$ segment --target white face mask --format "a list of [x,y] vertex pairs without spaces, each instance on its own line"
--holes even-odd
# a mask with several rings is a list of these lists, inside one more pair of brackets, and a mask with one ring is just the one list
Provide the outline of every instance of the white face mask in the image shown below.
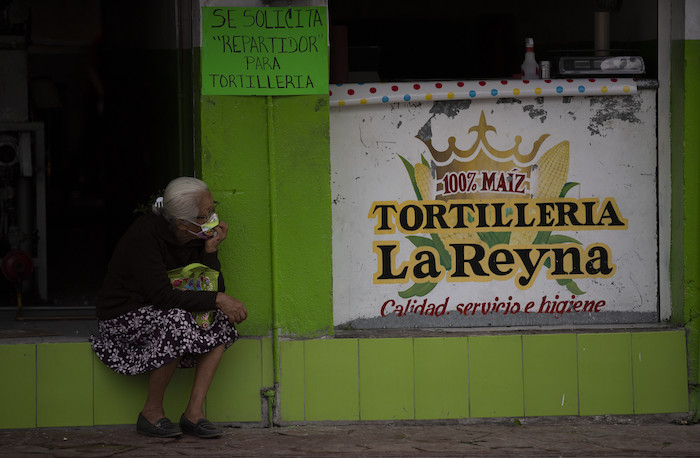
[[203,224],[199,224],[193,221],[189,221],[202,229],[199,232],[187,231],[199,238],[204,239],[208,239],[213,237],[218,233],[213,229],[219,225],[219,221],[217,213],[212,213],[208,221]]

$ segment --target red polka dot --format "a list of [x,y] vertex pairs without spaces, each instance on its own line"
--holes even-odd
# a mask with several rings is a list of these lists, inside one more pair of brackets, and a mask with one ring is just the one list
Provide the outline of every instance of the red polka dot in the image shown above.
[[464,83],[460,81],[460,82],[457,83],[458,88],[459,87],[463,87],[464,85]]
[[508,83],[508,81],[506,80],[502,80],[501,83],[503,85],[507,85]]
[[594,78],[590,78],[589,81],[589,82],[593,82],[592,83],[596,81]]
[[616,82],[619,80],[616,78],[611,78],[611,82]]
[[551,83],[551,80],[547,79],[544,81],[548,84]]
[[634,82],[635,81],[636,83],[637,79],[638,78],[632,78]]
[[416,90],[419,90],[421,86],[419,85],[421,84],[414,84],[413,88]]
[[332,96],[333,95],[332,91],[329,91],[329,96]]
[[392,91],[397,92],[399,89],[399,87],[395,85],[391,87]]
[[486,84],[486,82],[484,81],[479,81],[478,85],[479,84],[481,86],[485,86]]
[[376,93],[377,89],[375,87],[371,87],[369,91],[373,94]]
[[354,95],[355,91],[352,89],[350,89],[347,91],[348,95]]
[[435,87],[439,89],[442,88],[442,83],[437,83],[436,82]]
[[573,79],[567,79],[566,81],[570,83],[574,82],[573,81]]
[[522,84],[529,84],[530,82],[531,81],[525,79],[521,81],[524,83]]

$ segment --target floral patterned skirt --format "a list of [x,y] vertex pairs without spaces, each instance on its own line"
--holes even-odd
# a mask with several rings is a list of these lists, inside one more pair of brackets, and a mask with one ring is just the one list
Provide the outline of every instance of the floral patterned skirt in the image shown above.
[[208,352],[222,344],[227,348],[239,338],[235,327],[220,310],[215,310],[212,324],[206,328],[201,327],[190,312],[177,308],[162,310],[149,305],[130,312],[113,319],[98,321],[98,333],[89,339],[93,349],[99,358],[109,367],[120,374],[135,375],[154,370],[180,357],[179,367],[193,367],[196,363],[197,356]]

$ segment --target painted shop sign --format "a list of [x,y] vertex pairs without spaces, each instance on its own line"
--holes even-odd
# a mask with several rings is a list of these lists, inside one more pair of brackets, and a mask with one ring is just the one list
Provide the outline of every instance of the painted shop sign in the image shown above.
[[[331,89],[331,121],[334,252],[334,324],[356,328],[447,327],[650,322],[658,320],[655,94],[651,91],[637,91],[633,81],[571,81],[567,83],[590,93],[587,97],[558,96],[525,98],[475,97],[448,95],[435,96],[434,82],[420,92],[406,82],[402,91],[391,85],[336,86]],[[362,94],[410,92],[415,101],[367,103]],[[496,82],[501,90],[527,82]]]
[[202,95],[259,95],[326,94],[328,90],[328,55],[326,7],[253,8],[239,7],[202,7]]

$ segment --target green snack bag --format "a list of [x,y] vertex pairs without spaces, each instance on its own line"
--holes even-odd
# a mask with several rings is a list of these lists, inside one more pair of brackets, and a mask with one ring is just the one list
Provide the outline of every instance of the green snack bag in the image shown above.
[[[174,289],[185,291],[218,291],[218,280],[219,272],[204,265],[199,263],[193,263],[184,267],[170,270],[168,272],[168,276]],[[198,312],[194,314],[196,322],[204,329],[208,329],[213,322],[215,309],[210,311]]]

